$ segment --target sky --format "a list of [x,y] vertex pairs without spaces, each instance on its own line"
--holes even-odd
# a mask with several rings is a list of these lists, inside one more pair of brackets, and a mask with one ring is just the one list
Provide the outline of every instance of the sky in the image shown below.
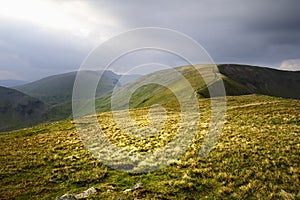
[[[250,1],[242,0],[161,0],[144,1],[138,0],[105,0],[92,1],[82,0],[0,0],[0,80],[9,79],[32,81],[51,75],[77,70],[89,53],[100,44],[121,33],[135,28],[150,27],[159,27],[171,29],[181,32],[196,40],[209,54],[215,63],[238,63],[262,66],[287,70],[300,70],[300,0],[254,0]],[[151,61],[151,56],[156,57],[155,53],[146,54],[138,58],[145,62]],[[133,65],[132,59],[125,59],[118,65]],[[182,64],[169,58],[164,58],[159,59],[168,59],[169,64],[174,66]]]

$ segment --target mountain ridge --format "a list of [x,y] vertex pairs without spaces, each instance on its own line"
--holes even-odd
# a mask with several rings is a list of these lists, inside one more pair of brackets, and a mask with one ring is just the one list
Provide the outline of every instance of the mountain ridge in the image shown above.
[[[66,102],[71,100],[72,98],[73,87],[76,76],[78,72],[70,72],[66,73],[50,76],[27,84],[15,87],[14,88],[26,94],[39,99],[44,102],[48,104],[53,105]],[[115,78],[107,76],[106,77],[105,72],[100,82],[101,86],[96,90],[96,96],[106,93],[113,89],[118,82]],[[93,79],[98,79],[98,73],[93,71],[80,71],[83,75],[86,81]]]
[[26,94],[39,99],[48,104],[54,105],[71,101],[72,97],[73,88],[74,82],[78,72],[81,76],[85,81],[98,80],[100,73],[102,73],[102,77],[100,81],[95,95],[99,96],[108,92],[109,92],[116,86],[118,87],[127,83],[135,79],[141,75],[118,75],[111,71],[99,71],[85,70],[83,71],[76,71],[60,74],[49,76],[26,84],[13,87],[15,89]]
[[8,79],[3,79],[5,80],[0,80],[0,86],[9,88],[12,87],[13,87],[26,84],[29,82],[27,81],[22,80]]
[[[225,64],[217,65],[218,71],[212,67],[204,67],[200,66],[198,70],[193,66],[182,66],[169,70],[164,70],[152,73],[137,80],[130,85],[125,86],[124,92],[126,90],[130,91],[130,87],[132,87],[136,84],[141,84],[145,81],[160,82],[163,76],[163,81],[168,82],[170,88],[175,88],[181,92],[188,90],[189,85],[184,84],[183,79],[171,80],[175,78],[170,75],[174,69],[182,74],[189,82],[198,96],[198,98],[206,98],[210,97],[209,90],[214,89],[222,82],[224,84],[225,90],[227,96],[234,96],[250,94],[259,94],[278,97],[300,99],[300,72],[278,70],[269,68],[247,65]],[[175,96],[169,93],[171,92],[166,88],[159,85],[154,86],[153,84],[149,86],[143,86],[134,92],[131,98],[131,104],[130,108],[149,106],[158,103],[166,104],[172,102],[176,103]],[[201,72],[201,76],[198,71],[199,69]],[[223,95],[221,91],[219,95]],[[109,106],[109,102],[105,103]],[[120,98],[123,96],[120,93]],[[205,76],[205,82],[203,76]],[[211,83],[208,86],[207,83]]]
[[[215,87],[219,84],[218,80],[223,82],[227,96],[235,96],[251,94],[258,94],[278,97],[300,99],[300,72],[279,70],[275,69],[247,65],[229,64],[222,64],[217,65],[219,72],[216,74],[213,68],[209,67],[203,68],[202,75],[211,83],[207,86],[203,79],[196,69],[191,66],[180,66],[171,70],[175,70],[183,75],[181,78],[170,76],[170,71],[166,70],[157,71],[147,75],[137,78],[121,87],[117,79],[121,76],[108,71],[109,76],[106,80],[110,81],[107,88],[106,92],[96,97],[95,104],[97,112],[111,111],[111,97],[114,86],[118,85],[117,91],[124,91],[118,95],[117,103],[120,103],[121,108],[124,107],[122,101],[130,90],[137,85],[149,80],[158,81],[164,81],[168,83],[170,87],[180,93],[186,92],[187,87],[182,80],[184,79],[188,80],[198,98],[206,98],[210,97],[209,90]],[[130,97],[129,108],[147,107],[155,104],[170,105],[178,105],[178,101],[170,89],[156,84],[150,84],[137,88]],[[69,82],[69,96],[61,101],[56,102],[52,104],[46,101],[45,105],[48,109],[42,111],[42,115],[38,118],[43,122],[57,121],[72,117],[72,93],[73,85]],[[71,72],[65,74],[57,75],[45,78],[47,79],[59,76],[63,77],[68,74],[75,78],[75,72]],[[83,73],[91,74],[95,73],[95,71],[88,71]],[[1,119],[5,116],[0,116]]]

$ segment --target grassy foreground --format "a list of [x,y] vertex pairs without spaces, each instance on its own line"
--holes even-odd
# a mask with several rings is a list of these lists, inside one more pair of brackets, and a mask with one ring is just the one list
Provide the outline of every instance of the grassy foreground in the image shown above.
[[[218,143],[212,151],[205,158],[198,158],[198,154],[209,119],[208,112],[201,112],[201,117],[199,133],[188,151],[176,162],[160,170],[143,174],[130,174],[110,169],[92,157],[82,144],[72,121],[62,121],[7,133],[0,133],[0,199],[54,199],[66,193],[79,193],[91,187],[97,188],[98,192],[88,199],[230,199],[300,199],[300,101],[253,95],[248,96],[228,97],[227,114],[225,125]],[[106,128],[112,139],[121,146],[126,138],[114,133],[119,132],[117,128],[108,124]],[[140,152],[151,150],[151,145],[146,147],[147,143],[138,142],[135,151]],[[131,112],[132,116],[143,120],[144,113],[142,108]],[[209,110],[209,102],[206,98],[199,101],[204,110]],[[142,183],[142,187],[126,193],[124,191],[138,183]],[[108,117],[110,113],[101,113],[98,118],[108,122]],[[159,139],[156,143],[161,144]]]

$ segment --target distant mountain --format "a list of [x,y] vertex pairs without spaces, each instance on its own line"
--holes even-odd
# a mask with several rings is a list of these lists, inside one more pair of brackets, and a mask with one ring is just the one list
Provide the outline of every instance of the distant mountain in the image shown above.
[[[54,105],[67,102],[72,100],[73,87],[77,72],[71,72],[69,73],[65,73],[47,77],[37,81],[32,82],[27,84],[14,87],[14,89],[18,90],[33,97],[37,98],[50,105]],[[96,92],[96,97],[112,91],[115,86],[120,86],[125,84],[131,81],[136,79],[141,76],[136,74],[132,75],[118,75],[111,71],[105,71],[99,83],[98,88]],[[87,82],[93,80],[98,80],[101,71],[80,71],[81,74]]]
[[[108,70],[104,72],[104,75],[117,79],[120,85],[122,86],[141,77],[143,76],[139,74],[118,74],[113,72],[109,70]],[[100,71],[96,72],[99,73],[99,72]]]
[[27,81],[19,80],[14,80],[9,79],[5,80],[0,80],[0,86],[5,87],[12,87],[22,85],[28,83]]
[[[29,98],[35,99],[42,103],[43,101],[46,105],[47,109],[41,108],[41,116],[38,116],[39,122],[47,122],[60,120],[72,117],[72,97],[73,87],[77,72],[66,73],[47,77],[37,81],[23,85],[14,87],[14,89],[18,90],[20,94],[26,95]],[[111,71],[105,71],[96,91],[96,96],[100,96],[108,93],[112,91],[116,85],[118,88],[121,84],[125,84],[141,76],[136,74],[132,75],[118,75]],[[84,79],[84,81],[88,82],[92,80],[98,80],[101,71],[79,71]],[[18,128],[28,125],[28,122],[24,122],[22,126],[15,123],[18,120],[12,117],[10,121],[7,121],[8,127],[14,127]],[[2,100],[7,95],[3,93],[1,96]],[[37,120],[33,120],[32,124],[36,123]],[[0,118],[1,119],[5,116],[1,115]],[[3,110],[6,105],[3,104]],[[14,111],[10,109],[12,114]],[[37,110],[40,109],[37,105]],[[1,130],[7,130],[5,129],[0,129]],[[12,128],[8,128],[8,130]]]
[[[71,101],[72,97],[73,87],[77,72],[66,73],[47,77],[37,81],[23,85],[15,87],[13,88],[31,96],[39,99],[46,103],[51,105],[63,103],[69,101]],[[96,97],[106,93],[111,91],[115,86],[119,84],[117,79],[110,74],[114,72],[108,72],[103,74],[101,81],[99,82],[99,86],[96,92]],[[81,71],[82,75],[87,82],[91,80],[97,80],[99,77],[99,72],[91,71]]]
[[16,90],[4,87],[0,87],[0,131],[10,130],[37,124],[37,123],[41,122],[41,118],[46,111],[47,107],[43,102],[35,98],[33,98]]
[[126,85],[126,84],[138,79],[139,78],[143,76],[139,74],[130,74],[128,75],[118,75],[118,77],[117,77],[121,85],[122,86]]

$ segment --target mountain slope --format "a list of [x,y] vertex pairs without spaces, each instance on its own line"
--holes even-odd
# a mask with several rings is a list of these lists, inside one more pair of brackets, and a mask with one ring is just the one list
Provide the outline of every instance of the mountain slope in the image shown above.
[[[250,94],[261,94],[286,98],[300,99],[300,72],[296,72],[284,71],[267,68],[243,65],[225,64],[227,65],[218,65],[219,73],[215,74],[212,67],[201,67],[201,73],[207,80],[208,86],[206,84],[196,69],[191,66],[183,66],[175,68],[190,84],[199,98],[206,98],[210,96],[208,87],[212,88],[217,86],[220,82],[220,77],[224,84],[226,95],[231,96]],[[137,88],[133,93],[130,99],[130,108],[149,106],[159,103],[162,104],[179,104],[175,96],[171,90],[159,84],[151,83]],[[117,93],[120,104],[120,108],[124,108],[125,104],[122,102],[126,97],[130,91],[138,85],[143,85],[143,83],[152,82],[165,83],[176,92],[183,93],[188,89],[189,85],[187,85],[182,77],[178,76],[174,76],[173,69],[168,69],[155,72],[144,76],[120,88]],[[98,111],[105,111],[110,109],[110,100],[107,95],[106,96],[100,97],[96,100]]]
[[[230,79],[230,81],[225,81],[228,83],[233,81],[238,83],[244,90],[244,94],[249,94],[253,93],[279,97],[300,99],[300,71],[285,71],[268,68],[258,67],[246,65],[226,64],[224,65],[219,65],[218,68],[221,74]],[[227,88],[229,95],[238,95],[241,93],[234,94],[230,91],[232,88],[231,86]]]
[[1,95],[0,104],[0,131],[2,131],[14,129],[29,126],[39,123],[42,116],[46,111],[48,107],[44,103],[37,99],[31,97],[16,90],[3,87],[0,87],[0,97]]
[[[196,69],[190,66],[183,66],[172,69],[158,71],[141,77],[122,86],[117,88],[116,93],[116,101],[117,109],[124,109],[126,105],[125,99],[130,95],[129,108],[145,107],[157,104],[162,104],[177,107],[179,102],[173,92],[185,94],[191,85],[198,98],[206,98],[210,96],[208,87],[216,87],[219,83],[220,77],[224,84],[227,96],[233,96],[249,94],[261,94],[280,97],[300,99],[300,72],[291,72],[252,66],[227,64],[225,65],[218,65],[219,73],[215,74],[213,69],[209,66],[205,67],[201,66],[201,73],[207,80],[208,86],[206,84]],[[48,107],[47,111],[43,115],[41,120],[46,121],[53,121],[65,119],[72,116],[72,104],[71,100],[73,85],[76,73],[70,73],[49,77],[33,83],[18,87],[21,90],[25,90],[29,93],[53,105]],[[100,88],[97,92],[96,105],[96,110],[100,112],[111,110],[111,91],[116,83],[119,87],[120,76],[109,71],[103,80]],[[84,71],[88,81],[92,78],[98,77],[97,72],[91,71]],[[175,70],[183,76],[174,75]],[[167,87],[154,83],[164,83]],[[185,80],[188,80],[190,84],[186,84]]]
[[[54,105],[68,101],[71,101],[74,82],[76,77],[77,72],[72,72],[68,73],[62,74],[47,77],[37,81],[20,86],[14,88],[20,91],[31,96],[39,99],[46,103]],[[104,94],[112,90],[114,86],[119,84],[117,79],[108,74],[113,72],[108,72],[103,74],[103,76],[99,84],[102,86],[97,88],[96,95],[97,96]],[[81,71],[86,81],[98,79],[99,75],[99,72],[91,71]]]

